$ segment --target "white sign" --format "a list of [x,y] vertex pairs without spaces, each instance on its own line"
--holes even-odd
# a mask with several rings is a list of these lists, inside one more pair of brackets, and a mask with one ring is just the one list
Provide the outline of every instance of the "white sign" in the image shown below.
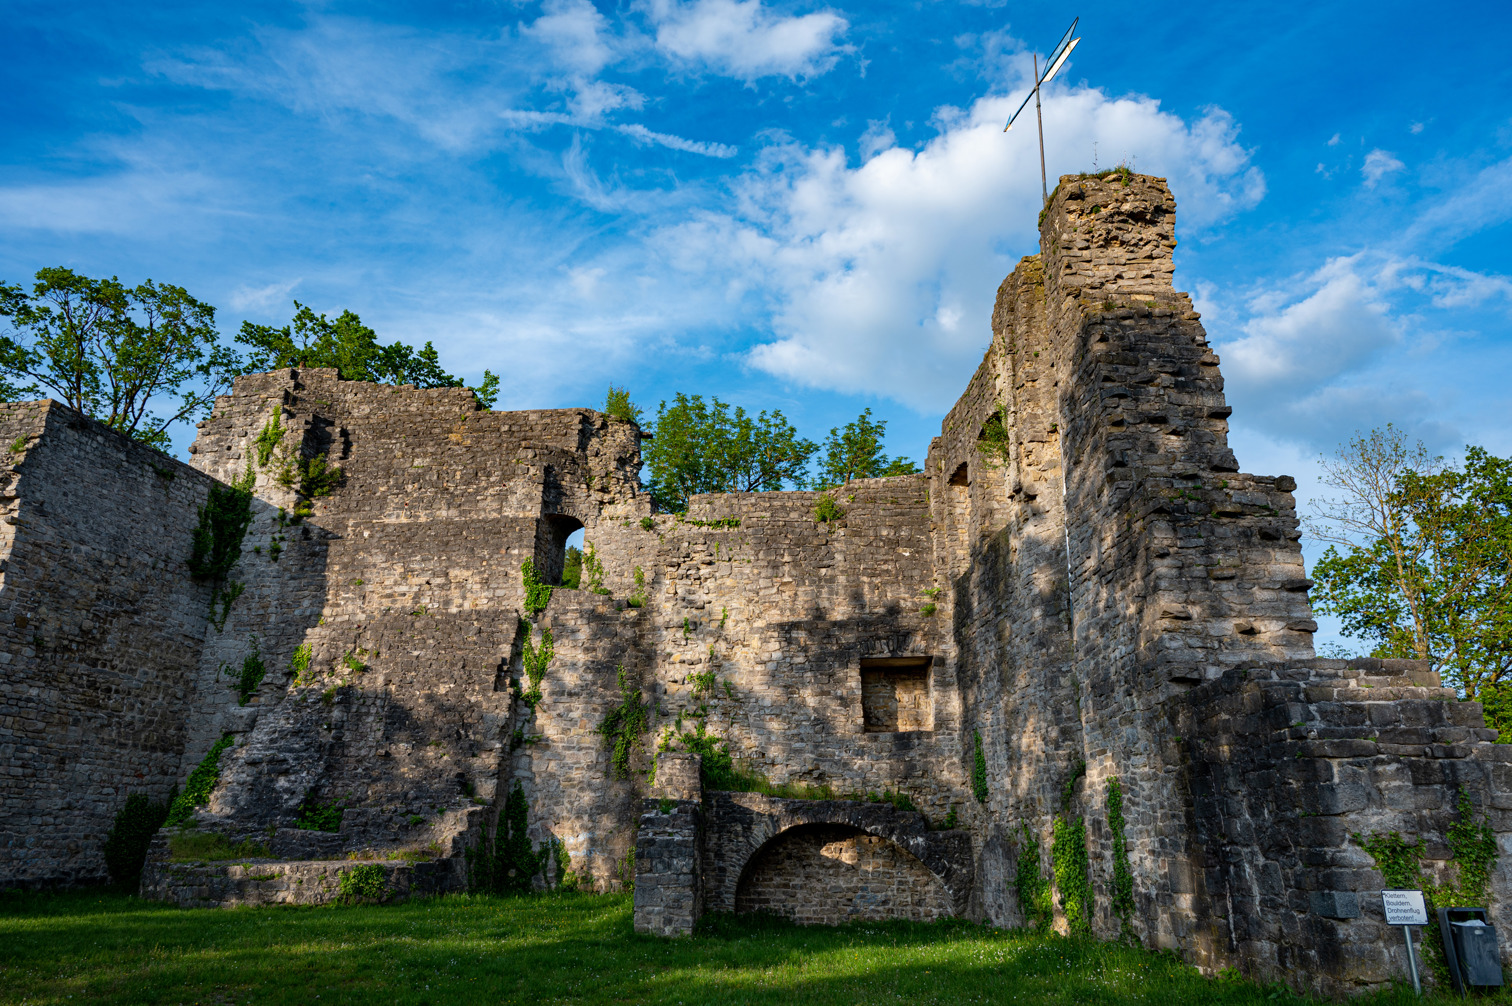
[[1386,921],[1389,925],[1426,925],[1428,920],[1422,891],[1389,890],[1382,892]]

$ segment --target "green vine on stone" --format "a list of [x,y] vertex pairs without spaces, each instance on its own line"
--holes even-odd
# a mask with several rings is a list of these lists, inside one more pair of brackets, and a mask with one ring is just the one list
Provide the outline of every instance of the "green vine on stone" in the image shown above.
[[605,574],[602,562],[597,556],[593,543],[585,541],[585,545],[582,562],[582,568],[587,577],[589,591],[599,595],[607,595],[611,592],[603,586],[603,578]]
[[[1439,907],[1458,905],[1485,905],[1488,895],[1487,886],[1497,855],[1495,832],[1484,820],[1476,821],[1474,805],[1467,790],[1461,786],[1456,797],[1456,818],[1445,830],[1451,861],[1457,867],[1455,880],[1445,884],[1432,884],[1422,876],[1422,862],[1426,852],[1426,841],[1421,837],[1409,843],[1397,832],[1373,833],[1369,837],[1356,833],[1353,837],[1372,858],[1388,889],[1422,890],[1430,912]],[[1448,987],[1450,978],[1440,931],[1435,924],[1423,928],[1424,959],[1442,986]]]
[[[544,872],[547,858],[534,850],[527,832],[529,811],[521,782],[516,782],[498,816],[497,827],[476,846],[465,850],[469,889],[476,892],[521,893],[530,891],[534,877]],[[551,851],[549,845],[546,850],[548,856]]]
[[817,499],[814,512],[816,522],[825,523],[839,521],[845,517],[845,510],[841,508],[830,493],[824,491]]
[[206,804],[220,777],[220,759],[224,751],[234,745],[234,736],[228,733],[215,743],[188,777],[182,790],[174,800],[170,808],[166,823],[170,825],[182,825],[193,817],[195,809]]
[[1070,935],[1089,934],[1092,910],[1092,892],[1089,877],[1089,860],[1086,844],[1086,830],[1082,817],[1072,818],[1068,815],[1059,815],[1054,819],[1051,855],[1055,887],[1060,899],[1060,904]]
[[252,486],[255,474],[250,464],[244,477],[228,486],[211,485],[205,504],[198,509],[198,523],[192,535],[191,553],[186,562],[190,575],[211,581],[210,616],[218,632],[222,630],[232,604],[242,591],[243,585],[235,582],[227,583],[226,576],[240,559],[242,544],[252,519]]
[[548,606],[552,595],[553,587],[539,579],[533,558],[526,558],[521,567],[522,582],[524,587],[524,606],[529,617],[534,618]]
[[974,748],[974,762],[971,778],[973,792],[979,802],[985,804],[988,800],[989,795],[987,777],[987,765],[981,737],[979,731],[973,730]]
[[649,727],[648,708],[643,699],[640,689],[631,682],[622,663],[617,669],[617,679],[621,700],[620,704],[607,713],[598,731],[613,747],[611,759],[614,776],[622,779],[628,777],[630,760],[636,741]]
[[245,706],[256,691],[266,673],[265,664],[261,658],[256,638],[252,637],[252,651],[244,659],[241,669],[237,671],[229,664],[221,665],[226,675],[236,678],[236,682],[232,687],[238,692],[239,706]]
[[634,580],[636,587],[635,591],[626,598],[626,604],[632,608],[642,608],[647,602],[647,593],[645,575],[641,566],[635,566],[634,571]]
[[281,422],[282,405],[274,405],[270,420],[259,433],[256,439],[258,462],[259,468],[266,468],[274,452],[280,444],[286,431]]
[[1026,823],[1022,827],[1023,836],[1020,845],[1015,875],[1015,883],[1020,910],[1027,925],[1035,931],[1043,932],[1049,929],[1053,916],[1049,884],[1041,871],[1041,845]]
[[304,676],[308,672],[312,657],[312,645],[307,642],[296,647],[291,656],[290,667],[294,677],[293,684],[297,686],[305,683]]
[[1133,896],[1133,878],[1128,854],[1125,819],[1123,813],[1123,796],[1120,778],[1115,776],[1108,779],[1106,795],[1109,831],[1112,837],[1113,859],[1111,908],[1113,913],[1121,922],[1122,932],[1128,934],[1135,906]]
[[532,644],[532,626],[522,620],[521,625],[524,634],[522,659],[529,687],[520,697],[533,710],[543,698],[540,684],[554,655],[554,639],[550,627],[543,627],[541,631],[541,641],[539,647]]

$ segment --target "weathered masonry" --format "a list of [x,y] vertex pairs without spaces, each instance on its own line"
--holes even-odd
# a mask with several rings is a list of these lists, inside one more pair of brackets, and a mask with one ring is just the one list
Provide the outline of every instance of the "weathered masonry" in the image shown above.
[[[956,915],[1021,926],[1020,878],[1047,877],[1056,836],[1084,834],[1089,904],[1056,891],[1053,922],[1174,949],[1206,970],[1230,966],[1327,994],[1374,988],[1405,972],[1402,947],[1380,914],[1381,874],[1354,836],[1393,831],[1424,839],[1430,877],[1451,877],[1447,831],[1463,793],[1498,836],[1490,893],[1498,919],[1507,900],[1512,768],[1479,714],[1414,662],[1317,660],[1290,478],[1241,475],[1230,449],[1219,365],[1188,298],[1171,287],[1175,205],[1160,178],[1064,177],[1043,218],[1042,247],[1001,285],[986,356],[932,444],[924,474],[854,482],[832,493],[842,517],[818,521],[816,492],[696,496],[685,515],[655,514],[639,484],[641,430],[589,409],[486,412],[465,389],[419,390],[340,381],[332,370],[281,371],[242,378],[200,430],[190,466],[169,461],[49,402],[0,406],[0,435],[10,447],[0,549],[0,886],[89,881],[103,877],[102,838],[130,792],[161,798],[227,735],[219,777],[196,828],[268,853],[223,863],[186,860],[160,835],[143,881],[146,894],[187,905],[324,901],[357,867],[378,868],[391,895],[461,889],[516,786],[525,798],[533,847],[556,850],[537,881],[617,889],[634,877],[638,928],[687,934],[704,911],[770,911],[807,923]],[[252,479],[252,523],[225,584],[191,578],[185,563],[201,505],[227,484]],[[523,565],[556,582],[567,537],[581,527],[593,550],[581,589],[527,596]],[[696,750],[730,754],[737,773],[779,795],[717,789]],[[647,720],[616,752],[598,728],[638,695]],[[233,671],[255,652],[268,671],[242,705]],[[342,808],[338,831],[299,826],[309,807]],[[319,485],[317,458],[342,469],[339,483]]]

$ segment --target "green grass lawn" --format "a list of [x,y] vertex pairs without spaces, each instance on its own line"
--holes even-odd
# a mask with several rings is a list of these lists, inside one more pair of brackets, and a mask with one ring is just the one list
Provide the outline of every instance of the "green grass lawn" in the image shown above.
[[[119,894],[96,892],[0,895],[0,1003],[249,1003],[264,1004],[637,1003],[700,1006],[704,1004],[1114,1004],[1235,1004],[1297,1002],[1288,993],[1239,981],[1210,981],[1172,957],[1121,946],[997,931],[967,923],[859,923],[839,928],[802,928],[749,918],[716,920],[697,938],[669,940],[637,936],[632,931],[630,897],[554,893],[530,897],[458,896],[393,905],[181,910]],[[1409,990],[1370,998],[1371,1006],[1417,1003]]]

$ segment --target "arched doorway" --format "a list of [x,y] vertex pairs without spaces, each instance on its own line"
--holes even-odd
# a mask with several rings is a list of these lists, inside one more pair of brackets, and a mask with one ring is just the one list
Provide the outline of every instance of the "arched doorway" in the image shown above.
[[892,841],[851,826],[836,824],[805,824],[788,829],[767,842],[751,858],[741,875],[735,898],[735,912],[769,912],[802,924],[838,924],[851,921],[894,919],[928,921],[952,914],[951,899],[942,881],[919,860]]

